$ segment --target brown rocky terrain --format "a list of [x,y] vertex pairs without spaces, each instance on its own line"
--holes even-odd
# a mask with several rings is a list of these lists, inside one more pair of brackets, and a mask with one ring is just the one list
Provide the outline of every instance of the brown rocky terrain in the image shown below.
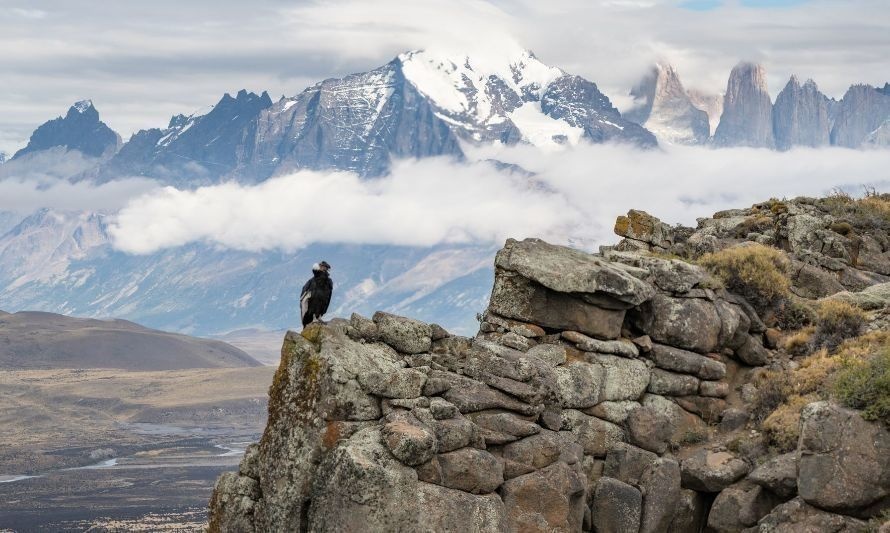
[[219,477],[210,504],[210,531],[388,531],[829,532],[885,531],[890,505],[890,309],[890,197],[875,195],[859,200],[837,195],[822,199],[775,200],[700,220],[697,228],[670,227],[647,213],[632,211],[615,224],[621,243],[591,254],[534,240],[508,241],[495,260],[495,285],[475,338],[454,337],[440,327],[380,312],[369,319],[356,315],[287,334],[270,394],[268,423],[261,441],[249,447],[238,470]]

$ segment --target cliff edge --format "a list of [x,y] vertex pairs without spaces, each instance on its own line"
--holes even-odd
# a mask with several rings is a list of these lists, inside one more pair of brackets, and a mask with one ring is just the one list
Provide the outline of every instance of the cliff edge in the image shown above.
[[[239,470],[221,475],[210,503],[210,531],[587,531],[609,532],[784,531],[861,532],[890,506],[890,434],[880,418],[842,405],[831,395],[803,394],[792,379],[811,357],[829,357],[848,346],[841,341],[825,349],[822,317],[803,317],[806,298],[872,285],[890,276],[886,229],[851,224],[846,236],[828,227],[840,221],[822,217],[817,228],[806,200],[760,207],[701,220],[697,229],[671,227],[640,211],[618,220],[615,231],[625,239],[617,247],[590,254],[537,240],[509,241],[496,257],[494,286],[476,338],[455,337],[437,326],[385,313],[309,325],[301,334],[288,332],[270,394],[268,424],[260,442],[248,448]],[[750,302],[714,262],[719,251],[766,247],[761,241],[780,245],[776,262],[795,281],[779,299]],[[867,311],[844,302],[863,322],[855,334],[886,335],[888,291],[872,291]],[[784,440],[762,422],[797,397],[806,399],[794,413],[794,438]],[[807,351],[796,353],[786,339],[814,327]],[[845,291],[849,301],[860,302],[855,291]],[[859,237],[853,257],[846,245]]]

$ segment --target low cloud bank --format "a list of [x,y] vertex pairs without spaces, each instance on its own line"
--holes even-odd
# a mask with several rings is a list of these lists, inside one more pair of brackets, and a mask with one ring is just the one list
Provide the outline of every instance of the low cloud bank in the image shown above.
[[745,206],[774,197],[825,194],[838,187],[857,193],[864,184],[890,191],[890,182],[882,169],[890,168],[890,151],[858,151],[842,149],[799,149],[784,153],[751,149],[720,149],[677,147],[643,152],[627,146],[587,145],[549,154],[527,146],[473,151],[470,155],[479,160],[490,158],[518,165],[536,174],[532,177],[499,171],[490,162],[462,163],[440,159],[398,162],[388,177],[364,181],[349,173],[302,171],[252,186],[226,184],[185,191],[169,187],[134,198],[118,215],[110,229],[116,247],[130,253],[143,254],[198,241],[244,250],[295,249],[314,242],[427,246],[444,243],[498,243],[509,237],[538,237],[588,248],[616,241],[611,229],[616,216],[632,208],[647,210],[667,222],[694,225],[696,217],[709,216],[718,210]]

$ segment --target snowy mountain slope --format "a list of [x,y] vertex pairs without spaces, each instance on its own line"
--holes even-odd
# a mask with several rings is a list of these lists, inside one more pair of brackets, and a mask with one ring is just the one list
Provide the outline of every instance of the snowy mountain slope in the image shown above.
[[486,247],[441,247],[429,249],[381,246],[314,245],[293,253],[248,253],[197,244],[143,256],[128,255],[113,250],[106,232],[107,216],[96,213],[74,213],[45,210],[30,216],[0,238],[0,300],[5,311],[38,310],[88,317],[121,317],[164,330],[198,334],[220,333],[244,327],[282,329],[299,324],[297,296],[314,263],[324,258],[334,266],[335,292],[330,316],[348,316],[352,311],[369,314],[383,308],[403,311],[466,333],[474,331],[473,315],[483,307],[490,287],[494,249]]
[[197,112],[189,116],[179,115],[173,117],[166,129],[152,129],[137,131],[112,159],[98,168],[81,176],[103,182],[126,176],[149,176],[177,186],[199,186],[217,182],[219,177],[230,174],[241,160],[249,157],[254,145],[258,117],[261,111],[271,106],[272,102],[267,93],[259,95],[242,90],[233,97],[226,93],[218,103],[205,112]]

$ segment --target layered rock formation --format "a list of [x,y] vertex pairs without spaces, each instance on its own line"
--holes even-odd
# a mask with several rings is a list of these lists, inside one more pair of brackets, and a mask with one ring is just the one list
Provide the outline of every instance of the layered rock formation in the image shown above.
[[[634,211],[617,224],[623,245],[593,255],[537,240],[509,241],[495,259],[495,284],[475,338],[455,337],[437,326],[384,313],[311,325],[300,335],[289,331],[282,350],[282,360],[270,392],[269,422],[261,442],[249,448],[239,470],[220,477],[210,505],[210,531],[598,531],[657,532],[722,531],[856,531],[890,500],[890,432],[828,402],[813,404],[804,412],[800,448],[757,467],[747,455],[707,441],[715,432],[746,435],[737,392],[761,366],[776,364],[776,354],[764,345],[766,325],[745,300],[716,286],[702,267],[638,249],[675,250],[695,239],[643,213]],[[701,232],[729,231],[722,216],[702,224]],[[869,437],[840,446],[850,431]]]
[[733,68],[730,75],[724,100],[722,117],[713,137],[714,144],[718,146],[742,146],[772,148],[776,146],[773,131],[772,105],[767,86],[765,69],[760,65],[742,62]]
[[802,86],[796,77],[792,76],[785,88],[778,94],[773,110],[773,123],[776,145],[779,150],[786,150],[794,146],[805,146],[816,147],[830,144],[830,109],[831,101],[819,91],[813,79],[807,80]]
[[683,86],[674,68],[669,65],[656,64],[650,72],[630,93],[637,107],[625,113],[624,117],[638,123],[654,133],[660,141],[678,144],[704,144],[710,136],[709,120],[708,113],[695,106]]
[[704,254],[747,242],[754,242],[777,247],[787,252],[791,263],[792,291],[804,298],[819,298],[846,290],[859,291],[873,285],[890,281],[890,245],[887,221],[878,213],[869,214],[853,200],[840,197],[819,199],[802,197],[786,201],[770,200],[745,209],[735,209],[717,213],[711,218],[699,218],[697,228],[671,227],[648,213],[633,210],[616,222],[615,232],[624,238],[614,249],[621,251],[641,250],[675,254],[693,260]]

